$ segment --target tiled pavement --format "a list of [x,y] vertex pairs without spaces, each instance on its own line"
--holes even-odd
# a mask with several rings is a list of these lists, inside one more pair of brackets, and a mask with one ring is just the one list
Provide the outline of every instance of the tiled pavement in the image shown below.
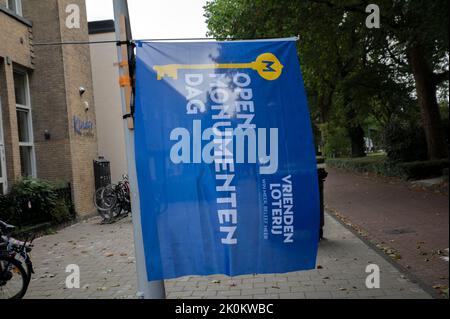
[[[165,281],[167,298],[393,298],[430,298],[429,294],[410,281],[388,262],[330,216],[326,216],[325,240],[320,244],[317,270],[271,275],[249,275],[230,278],[224,276],[188,277]],[[136,280],[131,218],[127,218],[111,225],[100,225],[98,217],[61,230],[56,234],[37,239],[32,254],[36,272],[28,290],[26,298],[135,298]],[[365,285],[365,269],[368,263],[376,263],[381,269],[381,289],[367,289]],[[80,267],[81,283],[79,289],[69,289],[65,288],[66,268],[68,264],[76,264]]]

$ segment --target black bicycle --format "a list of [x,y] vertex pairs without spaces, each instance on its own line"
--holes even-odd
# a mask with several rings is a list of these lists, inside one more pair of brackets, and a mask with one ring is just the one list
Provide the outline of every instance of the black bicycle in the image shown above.
[[25,294],[31,281],[31,277],[34,272],[33,267],[29,253],[31,252],[32,246],[28,239],[24,241],[20,241],[10,237],[10,233],[16,228],[0,220],[0,299],[21,299]]
[[128,179],[128,175],[123,175],[123,179],[118,184],[114,185],[110,185],[97,189],[94,195],[94,204],[97,209],[99,213],[103,218],[103,223],[109,223],[121,218],[126,217],[131,211],[130,192],[130,188]]

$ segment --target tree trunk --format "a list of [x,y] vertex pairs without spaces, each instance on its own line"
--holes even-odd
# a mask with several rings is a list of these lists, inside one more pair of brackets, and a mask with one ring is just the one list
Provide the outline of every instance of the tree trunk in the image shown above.
[[347,128],[348,135],[350,139],[351,143],[351,153],[352,157],[362,157],[366,156],[365,150],[364,131],[360,125],[355,126]]
[[408,49],[408,60],[413,72],[418,100],[420,107],[423,127],[425,132],[427,142],[428,156],[431,159],[437,159],[446,158],[448,154],[447,146],[445,142],[440,112],[436,96],[436,85],[434,79],[434,75],[433,71],[428,64],[425,57],[423,48],[420,46],[413,46]]

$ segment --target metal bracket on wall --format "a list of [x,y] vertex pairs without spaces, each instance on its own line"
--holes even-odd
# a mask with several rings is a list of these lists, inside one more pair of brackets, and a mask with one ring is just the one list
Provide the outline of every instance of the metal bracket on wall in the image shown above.
[[121,15],[119,20],[120,30],[120,41],[116,44],[121,47],[122,57],[122,61],[118,63],[119,66],[122,71],[120,76],[119,81],[120,86],[124,88],[125,94],[126,110],[127,114],[131,114],[131,116],[127,117],[128,129],[134,130],[134,121],[132,109],[133,84],[134,85],[132,78],[130,77],[129,60],[129,47],[131,43],[127,38],[126,25],[125,20],[125,16]]

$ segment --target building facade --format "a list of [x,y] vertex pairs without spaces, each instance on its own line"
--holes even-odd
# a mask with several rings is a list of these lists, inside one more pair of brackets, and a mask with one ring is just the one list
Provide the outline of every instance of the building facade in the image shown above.
[[[121,89],[118,82],[119,74],[117,47],[115,43],[115,29],[113,20],[97,21],[89,22],[89,31],[91,63],[94,88],[95,106],[98,140],[98,154],[110,162],[111,178],[113,182],[117,182],[127,170],[125,140],[123,127],[121,97]],[[97,42],[112,41],[111,43],[99,43]]]
[[[89,41],[85,3],[84,0],[0,0],[0,155],[1,159],[0,172],[0,192],[5,193],[16,181],[25,176],[31,176],[55,182],[70,183],[72,188],[72,196],[78,215],[87,215],[95,212],[92,200],[94,190],[93,161],[97,156],[97,137],[89,45],[40,45],[44,43],[79,42]],[[79,25],[68,24],[68,19],[79,13]]]

